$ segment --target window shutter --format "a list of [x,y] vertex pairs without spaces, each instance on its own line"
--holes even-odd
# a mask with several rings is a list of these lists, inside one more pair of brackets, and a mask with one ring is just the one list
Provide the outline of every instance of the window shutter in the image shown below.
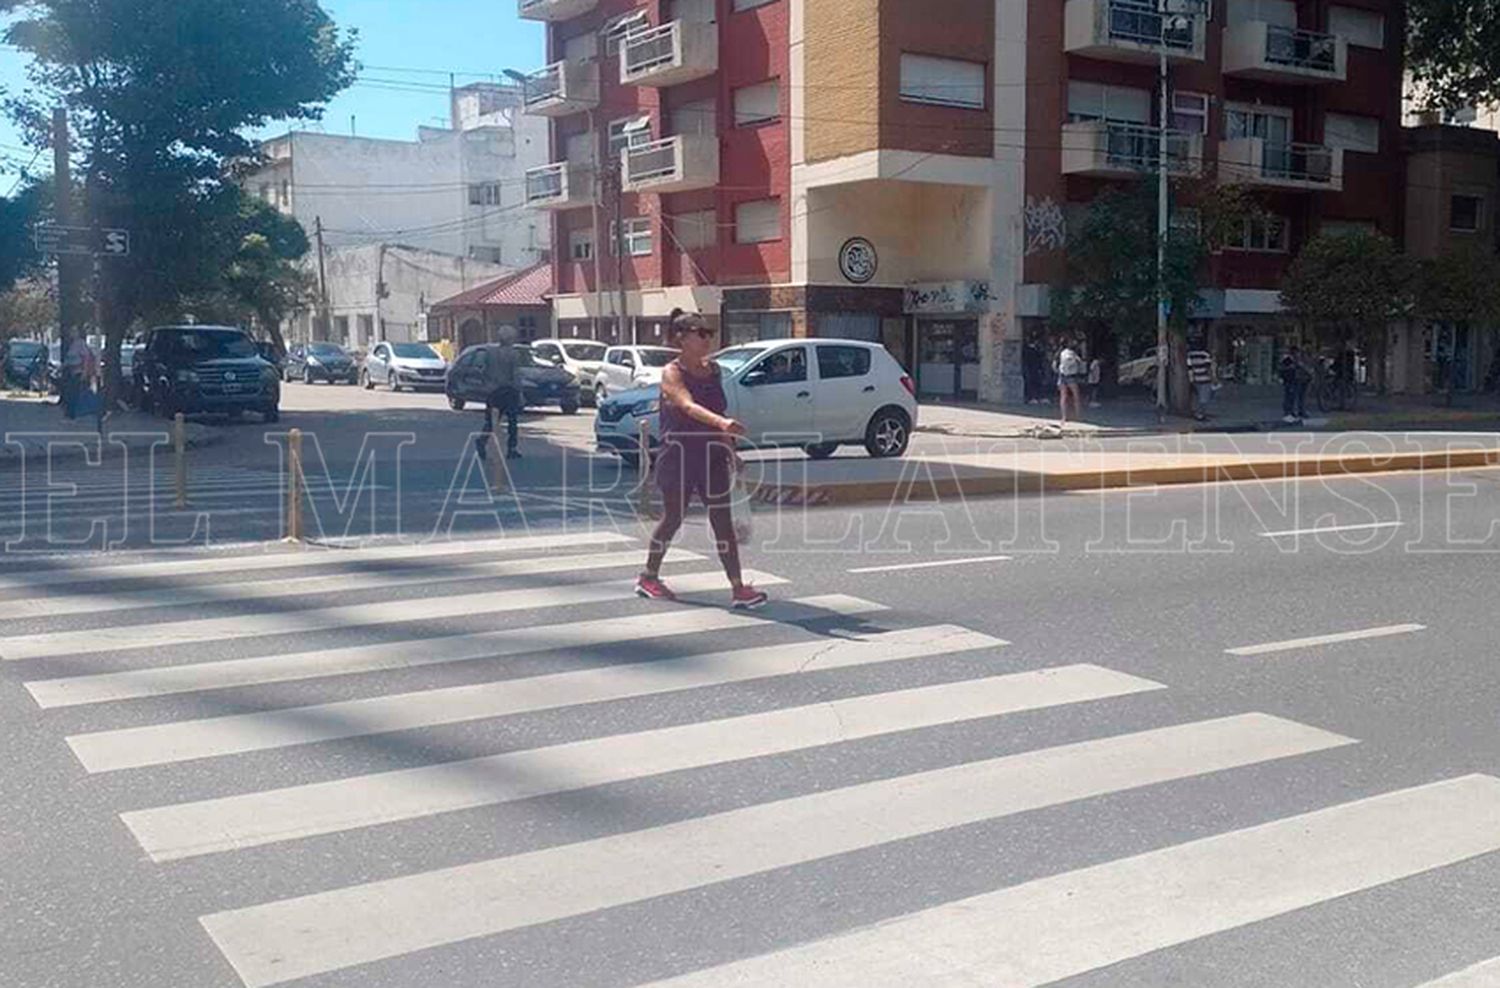
[[900,62],[900,94],[903,99],[919,102],[958,107],[983,109],[986,105],[985,92],[985,66],[980,63],[924,55],[902,54]]
[[1324,142],[1327,146],[1356,152],[1377,153],[1380,149],[1380,131],[1379,120],[1375,118],[1335,113],[1328,113],[1325,118],[1325,131]]
[[741,203],[736,206],[735,219],[736,242],[744,244],[765,242],[779,240],[781,235],[780,199],[769,199]]
[[1329,10],[1329,32],[1345,38],[1350,44],[1362,47],[1381,49],[1385,47],[1385,23],[1383,15],[1377,12],[1341,6],[1331,6]]
[[777,119],[780,114],[780,88],[779,81],[774,79],[760,84],[739,88],[734,91],[735,126],[744,126]]

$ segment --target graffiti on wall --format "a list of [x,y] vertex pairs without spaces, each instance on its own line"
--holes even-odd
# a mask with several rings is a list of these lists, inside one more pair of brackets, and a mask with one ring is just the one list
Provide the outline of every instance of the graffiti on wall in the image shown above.
[[1027,255],[1065,248],[1067,239],[1066,219],[1061,206],[1051,197],[1038,198],[1027,195],[1024,215],[1026,238],[1025,251]]

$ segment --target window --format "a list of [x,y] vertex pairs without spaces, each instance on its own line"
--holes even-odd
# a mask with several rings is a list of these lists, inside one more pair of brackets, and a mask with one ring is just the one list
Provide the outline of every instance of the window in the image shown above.
[[638,10],[613,19],[606,24],[599,34],[604,38],[606,54],[613,56],[618,54],[621,42],[628,34],[651,26],[647,10]]
[[807,378],[806,348],[802,346],[793,346],[778,351],[766,357],[753,367],[750,373],[763,372],[766,376],[764,384],[784,384],[805,382]]
[[1108,120],[1131,123],[1149,124],[1151,120],[1151,93],[1147,90],[1135,89],[1088,82],[1070,81],[1068,85],[1068,117],[1070,122],[1093,120]]
[[284,207],[289,206],[291,197],[290,181],[284,178],[280,184],[280,205]]
[[1225,139],[1252,138],[1262,138],[1273,144],[1287,144],[1291,141],[1292,117],[1290,109],[1259,106],[1231,106],[1226,108]]
[[1349,236],[1359,234],[1368,234],[1372,235],[1378,232],[1377,224],[1371,220],[1352,220],[1324,219],[1320,226],[1320,234],[1327,236]]
[[575,261],[585,261],[593,258],[593,231],[584,229],[569,231],[569,257]]
[[734,117],[735,126],[742,127],[773,121],[779,118],[780,92],[779,80],[774,79],[762,83],[737,89],[733,93]]
[[563,59],[572,62],[579,62],[596,58],[598,54],[598,36],[592,31],[588,31],[567,39],[563,43]]
[[1190,92],[1177,92],[1173,94],[1171,128],[1191,134],[1208,135],[1209,98],[1206,94]]
[[715,136],[717,132],[717,107],[714,99],[707,99],[683,104],[672,110],[670,116],[670,132],[675,135]]
[[502,184],[497,182],[471,184],[469,188],[469,203],[473,205],[498,206],[502,204]]
[[1336,113],[1328,113],[1325,118],[1324,144],[1332,148],[1342,148],[1348,151],[1378,153],[1380,149],[1380,126],[1377,118]]
[[764,340],[788,339],[792,336],[791,315],[787,312],[736,312],[727,315],[726,330],[729,344],[741,344]]
[[733,5],[733,10],[737,12],[753,9],[774,2],[774,0],[734,0]]
[[1464,195],[1452,195],[1450,199],[1450,229],[1456,232],[1478,232],[1481,227],[1481,217],[1483,200],[1480,196]]
[[1289,225],[1285,218],[1269,214],[1249,217],[1243,223],[1240,230],[1232,232],[1224,246],[1230,250],[1285,253],[1288,249]]
[[272,203],[271,186],[267,183],[261,183],[259,186],[259,198],[266,203]]
[[624,149],[628,147],[634,147],[651,142],[650,118],[646,116],[638,116],[611,121],[608,126],[608,135],[607,152],[609,160],[617,160]]
[[689,213],[677,214],[667,218],[672,243],[678,250],[689,251],[711,248],[717,244],[717,215],[714,209]]
[[779,198],[739,203],[735,208],[735,239],[737,243],[750,244],[779,240],[781,236],[781,211]]
[[1328,20],[1328,32],[1345,38],[1350,45],[1379,49],[1385,48],[1385,20],[1382,14],[1372,11],[1340,6],[1330,6]]
[[503,263],[502,248],[497,246],[470,246],[468,255],[471,259],[499,265]]
[[864,376],[869,373],[871,365],[871,351],[861,347],[826,345],[816,346],[820,378],[824,380]]
[[931,56],[903,53],[900,60],[900,97],[907,101],[955,107],[981,109],[985,108],[985,64]]
[[1254,21],[1262,21],[1274,25],[1291,28],[1297,28],[1297,10],[1295,0],[1229,0],[1228,21],[1231,25]]
[[618,232],[617,224],[611,223],[612,254],[617,252],[617,244],[623,239],[626,254],[632,256],[649,256],[653,250],[653,242],[650,217],[637,217],[624,221],[623,232]]

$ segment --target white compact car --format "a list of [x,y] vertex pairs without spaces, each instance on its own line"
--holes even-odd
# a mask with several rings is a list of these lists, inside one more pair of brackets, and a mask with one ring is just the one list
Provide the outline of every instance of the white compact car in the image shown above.
[[438,353],[425,343],[380,341],[372,347],[360,372],[360,379],[364,388],[371,389],[382,383],[394,391],[402,388],[442,390],[446,384],[447,363]]
[[678,351],[672,348],[657,346],[617,346],[608,348],[594,385],[596,400],[601,400],[615,394],[660,383],[662,369],[678,356]]
[[[913,381],[882,345],[857,341],[816,339],[763,342],[732,347],[715,355],[723,375],[729,415],[747,426],[749,446],[799,446],[815,459],[830,457],[842,445],[862,445],[873,458],[903,456],[917,423],[918,408]],[[647,422],[652,446],[659,442],[659,385],[622,393],[602,401],[596,419],[596,441],[601,450],[616,452],[630,464],[637,460],[639,421]]]
[[587,340],[557,339],[537,340],[530,345],[533,355],[540,360],[562,368],[573,374],[579,380],[580,398],[592,402],[595,398],[595,388],[599,373],[603,365],[607,348],[605,344]]

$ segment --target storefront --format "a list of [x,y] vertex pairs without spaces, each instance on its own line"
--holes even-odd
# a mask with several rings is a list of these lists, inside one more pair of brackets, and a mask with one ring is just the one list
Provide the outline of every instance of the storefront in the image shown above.
[[912,326],[916,379],[919,396],[926,400],[977,400],[981,384],[980,320],[987,313],[991,298],[989,283],[981,281],[955,281],[908,286],[904,294],[904,307]]

